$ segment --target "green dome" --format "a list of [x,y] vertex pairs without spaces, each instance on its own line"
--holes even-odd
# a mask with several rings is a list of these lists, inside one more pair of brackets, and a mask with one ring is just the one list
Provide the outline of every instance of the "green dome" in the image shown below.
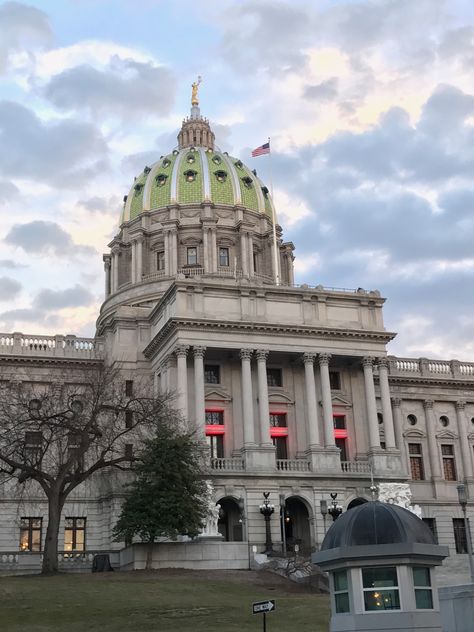
[[241,206],[265,215],[272,220],[273,214],[273,204],[268,189],[254,173],[238,159],[213,149],[198,146],[181,148],[164,157],[150,166],[145,167],[143,172],[136,179],[125,202],[120,223],[131,221],[142,213],[165,207],[172,204],[182,205],[208,203],[221,206]]

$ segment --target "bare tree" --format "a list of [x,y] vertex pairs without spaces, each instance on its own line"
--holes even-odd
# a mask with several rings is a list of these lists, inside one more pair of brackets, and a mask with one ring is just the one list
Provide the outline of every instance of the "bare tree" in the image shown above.
[[16,478],[20,484],[36,480],[46,496],[48,505],[48,521],[43,554],[42,574],[53,573],[58,571],[58,537],[61,514],[66,500],[71,492],[95,473],[105,468],[129,469],[143,440],[155,435],[161,424],[174,423],[177,419],[169,409],[170,395],[154,396],[149,380],[125,382],[119,371],[105,368],[87,370],[84,378],[71,383],[44,385],[31,383],[27,385],[4,383],[0,386],[0,472]]

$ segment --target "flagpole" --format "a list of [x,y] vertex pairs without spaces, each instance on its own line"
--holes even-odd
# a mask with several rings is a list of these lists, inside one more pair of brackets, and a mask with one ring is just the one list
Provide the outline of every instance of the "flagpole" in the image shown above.
[[271,202],[272,214],[273,236],[274,271],[275,283],[278,287],[280,285],[279,262],[276,228],[276,217],[274,201],[273,190],[272,168],[271,155],[271,146],[270,137],[268,137],[269,149],[269,174],[270,180]]

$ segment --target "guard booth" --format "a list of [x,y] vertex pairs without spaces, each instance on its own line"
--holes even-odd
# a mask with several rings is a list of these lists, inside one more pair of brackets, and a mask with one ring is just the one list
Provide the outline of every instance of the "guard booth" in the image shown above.
[[412,632],[417,629],[426,632],[442,632],[438,599],[433,570],[448,554],[448,548],[437,545],[430,530],[421,519],[406,509],[372,500],[341,515],[328,531],[319,552],[314,553],[311,560],[330,575],[331,615],[330,632]]

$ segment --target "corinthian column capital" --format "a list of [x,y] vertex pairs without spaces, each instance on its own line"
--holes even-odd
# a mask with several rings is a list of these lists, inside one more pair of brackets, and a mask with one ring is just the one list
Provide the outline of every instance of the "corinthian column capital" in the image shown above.
[[253,354],[253,350],[251,349],[244,348],[240,350],[239,354],[241,359],[244,360],[250,360]]
[[372,357],[366,357],[362,358],[362,363],[363,367],[368,367],[368,366],[372,368],[374,363],[374,358]]
[[322,366],[328,366],[332,356],[328,353],[320,353],[318,356],[319,365]]
[[377,359],[377,364],[379,368],[380,370],[380,368],[388,370],[389,366],[389,362],[388,362],[387,358],[383,357]]
[[425,410],[429,409],[433,409],[434,403],[434,401],[428,399],[423,401],[423,406]]
[[178,357],[186,357],[188,353],[189,347],[188,345],[177,345],[175,349],[174,350],[175,355]]
[[258,361],[266,361],[267,358],[270,351],[266,350],[258,349],[260,350],[256,350],[256,356]]
[[193,349],[193,354],[195,358],[203,358],[205,354],[206,350],[206,347],[202,346],[194,346]]
[[456,410],[464,410],[465,408],[466,402],[461,400],[455,402],[455,406]]
[[317,355],[316,353],[304,353],[303,356],[303,360],[304,364],[309,364],[313,365]]

